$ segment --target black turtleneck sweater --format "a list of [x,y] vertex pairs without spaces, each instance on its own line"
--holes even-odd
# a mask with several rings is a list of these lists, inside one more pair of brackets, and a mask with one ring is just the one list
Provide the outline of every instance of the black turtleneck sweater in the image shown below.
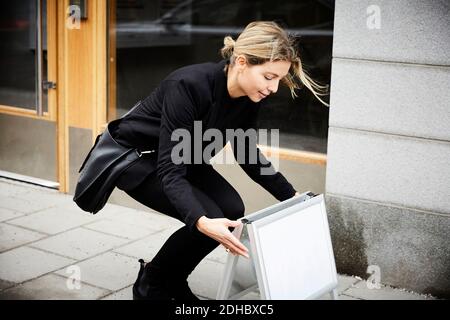
[[[141,159],[127,171],[126,178],[130,180],[127,187],[132,188],[136,186],[155,170],[166,196],[184,219],[189,228],[193,230],[198,219],[207,213],[193,193],[191,183],[186,179],[187,167],[192,164],[174,164],[171,159],[172,148],[180,142],[171,140],[172,131],[183,128],[191,132],[191,140],[194,141],[194,121],[201,121],[202,127],[202,137],[205,130],[213,128],[220,130],[223,136],[222,147],[226,144],[226,129],[256,129],[257,114],[262,102],[254,103],[246,96],[233,99],[229,94],[227,88],[227,79],[225,68],[229,61],[223,60],[218,63],[204,63],[187,66],[176,70],[163,80],[159,86],[134,110],[124,117],[113,135],[119,143],[129,146],[133,146],[143,150],[156,149],[157,152]],[[295,195],[295,191],[292,186],[280,172],[276,172],[272,165],[262,154],[255,144],[246,139],[246,155],[250,154],[250,148],[256,148],[258,162],[253,164],[249,163],[248,158],[243,162],[239,164],[252,180],[258,183],[281,202]],[[269,169],[273,174],[261,174],[261,168]],[[236,142],[233,138],[231,142],[236,155]],[[210,142],[202,142],[202,151]],[[192,163],[194,159],[191,151]],[[215,155],[214,151],[211,156]]]

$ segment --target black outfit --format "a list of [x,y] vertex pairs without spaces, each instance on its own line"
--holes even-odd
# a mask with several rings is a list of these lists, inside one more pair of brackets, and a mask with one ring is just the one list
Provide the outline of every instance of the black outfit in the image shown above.
[[[143,150],[156,149],[156,153],[145,155],[131,167],[123,173],[117,184],[119,188],[144,205],[180,220],[186,224],[170,237],[152,261],[155,266],[162,266],[174,275],[186,279],[198,263],[220,243],[199,232],[195,226],[197,219],[204,215],[210,218],[224,217],[235,220],[244,215],[244,205],[237,191],[208,163],[202,160],[202,164],[174,164],[171,159],[172,148],[180,142],[171,140],[172,131],[181,127],[193,133],[194,121],[201,121],[203,131],[212,128],[220,130],[223,136],[222,147],[226,144],[225,129],[244,129],[255,128],[257,114],[262,102],[254,103],[248,97],[230,98],[227,88],[227,78],[224,69],[229,61],[223,60],[218,63],[205,63],[186,66],[171,73],[138,107],[123,118],[113,134],[118,142],[127,146],[133,146]],[[281,173],[277,172],[255,145],[247,141],[246,149],[257,148],[257,164],[239,163],[242,169],[256,182],[281,201],[294,196],[295,192],[292,186]],[[273,171],[273,175],[261,175],[261,168],[268,168]],[[202,142],[201,151],[210,142]],[[230,141],[235,151],[237,141]],[[192,163],[195,159],[191,151]],[[214,151],[208,160],[215,155]],[[192,151],[196,143],[192,143]]]

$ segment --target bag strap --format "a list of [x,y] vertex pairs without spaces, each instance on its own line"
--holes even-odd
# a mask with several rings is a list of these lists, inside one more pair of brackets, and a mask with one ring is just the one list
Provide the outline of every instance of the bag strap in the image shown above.
[[102,133],[97,136],[94,144],[91,148],[89,152],[85,158],[85,159],[82,164],[78,172],[79,173],[81,172],[84,167],[86,163],[89,158],[90,155],[97,144],[99,140],[99,139],[102,135],[104,133]]
[[[141,104],[142,100],[139,100],[133,107],[120,118],[121,119],[125,118],[128,115],[132,112]],[[149,154],[157,151],[154,148],[153,150],[141,151],[140,150],[136,148],[135,150],[138,155],[139,159],[143,154]]]
[[139,100],[132,108],[121,117],[121,119],[127,116],[128,115],[134,110],[141,104],[142,100]]

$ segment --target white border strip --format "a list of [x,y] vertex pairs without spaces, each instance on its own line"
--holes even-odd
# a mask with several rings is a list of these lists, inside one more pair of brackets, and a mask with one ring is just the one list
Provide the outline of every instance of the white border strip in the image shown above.
[[51,181],[24,175],[19,174],[11,172],[5,171],[0,170],[0,177],[1,177],[22,182],[28,183],[45,187],[55,189],[59,189],[59,183]]

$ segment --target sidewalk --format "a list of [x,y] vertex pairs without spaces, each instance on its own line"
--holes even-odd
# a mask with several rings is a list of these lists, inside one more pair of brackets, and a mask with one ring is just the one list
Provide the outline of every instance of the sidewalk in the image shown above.
[[[107,204],[104,209],[94,216],[80,210],[72,200],[72,196],[62,194],[57,191],[28,184],[0,178],[0,299],[93,299],[122,300],[132,299],[131,287],[135,280],[139,267],[138,259],[143,258],[147,261],[151,260],[170,234],[180,227],[182,223],[174,219],[155,212],[140,211],[116,205]],[[200,263],[188,279],[191,290],[202,299],[215,299],[226,259],[226,253],[220,245]],[[341,300],[353,300],[392,299],[413,300],[433,299],[432,297],[385,286],[380,289],[368,289],[365,281],[355,277],[339,275],[338,293]],[[243,299],[259,299],[258,292],[247,294]],[[69,280],[77,277],[81,280],[80,288],[75,287],[77,283]],[[331,299],[327,293],[322,299]]]

